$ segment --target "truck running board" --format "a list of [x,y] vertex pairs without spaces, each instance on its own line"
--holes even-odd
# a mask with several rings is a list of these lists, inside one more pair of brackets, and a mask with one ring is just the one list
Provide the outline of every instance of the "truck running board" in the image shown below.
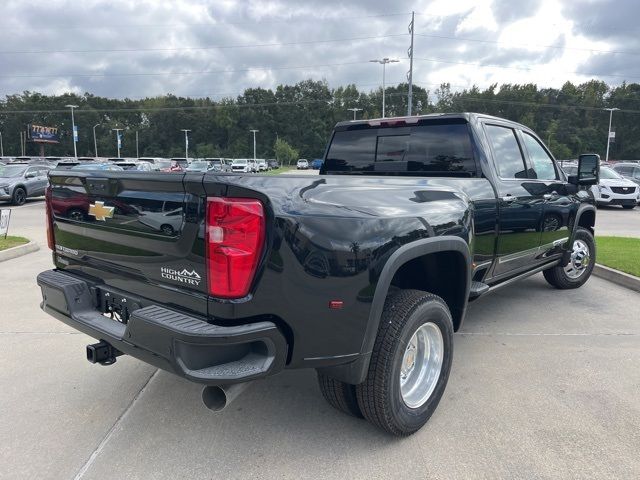
[[486,293],[490,290],[490,286],[482,282],[476,281],[472,281],[469,293],[469,300],[475,299]]

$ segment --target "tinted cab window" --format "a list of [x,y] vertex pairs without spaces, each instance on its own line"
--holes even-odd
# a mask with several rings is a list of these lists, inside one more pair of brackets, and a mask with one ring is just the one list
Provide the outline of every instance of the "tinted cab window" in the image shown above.
[[441,174],[467,176],[476,176],[477,170],[470,138],[469,128],[465,121],[460,123],[431,123],[412,126],[371,128],[366,126],[350,130],[339,130],[335,132],[324,163],[320,173],[390,174],[407,175],[437,175]]
[[528,178],[528,176],[523,156],[518,143],[515,132],[512,128],[494,125],[486,125],[485,127],[488,138],[492,148],[497,171],[500,177],[506,179],[515,179]]
[[552,159],[538,140],[531,135],[525,132],[521,132],[523,137],[526,150],[527,150],[535,178],[543,180],[557,180],[557,174],[554,163]]

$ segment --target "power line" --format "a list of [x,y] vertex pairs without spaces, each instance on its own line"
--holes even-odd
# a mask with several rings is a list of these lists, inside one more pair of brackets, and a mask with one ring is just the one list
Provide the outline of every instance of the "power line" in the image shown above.
[[[331,105],[331,101],[323,100],[300,100],[302,101],[253,103],[239,104],[221,104],[159,107],[146,107],[104,108],[85,110],[80,109],[76,110],[76,115],[87,113],[114,113],[123,112],[127,113],[136,112],[206,110],[234,108],[258,108],[320,104]],[[453,100],[464,103],[465,101],[495,103],[543,108],[575,109],[593,111],[601,111],[601,107],[577,105],[550,104],[510,100],[480,98],[460,94]],[[0,115],[9,114],[68,113],[66,109],[34,110],[8,110],[2,111],[0,108]],[[393,97],[405,97],[407,92],[394,92],[386,95]],[[620,109],[620,113],[640,114],[640,110]],[[413,95],[429,100],[428,95],[420,92]],[[423,82],[414,82],[418,85]]]
[[[429,58],[420,58],[416,57],[415,60],[425,61],[429,62],[438,63],[456,64],[461,65],[468,65],[485,68],[497,68],[518,70],[525,71],[543,71],[539,68],[523,67],[511,66],[496,64],[488,64],[469,62],[458,61]],[[627,79],[640,79],[640,77],[617,74],[604,74],[606,73],[598,74],[585,72],[567,71],[560,71],[554,70],[555,72],[560,73],[577,75],[581,76],[602,77],[613,77]]]
[[[260,25],[289,23],[300,20],[299,16],[293,16],[290,18],[279,20],[241,21],[234,21],[230,22],[222,21],[190,23],[166,24],[102,24],[100,23],[91,25],[87,24],[83,25],[52,25],[48,23],[42,26],[36,26],[40,30],[82,30],[86,29],[94,31],[104,28],[115,29],[164,28],[195,27],[216,27],[222,25]],[[346,20],[374,18],[388,17],[407,16],[411,15],[411,12],[401,12],[399,13],[392,13],[365,15],[349,16],[344,16],[329,18],[313,17],[305,16],[315,22],[319,20],[326,21],[335,20],[339,21]],[[0,31],[17,31],[24,32],[24,28],[13,28],[10,26],[0,26]]]
[[318,68],[364,64],[369,61],[355,61],[349,62],[288,66],[277,67],[263,66],[250,67],[242,69],[212,70],[172,72],[147,72],[125,73],[79,73],[57,74],[0,74],[0,78],[56,78],[79,77],[120,77],[151,76],[195,75],[205,75],[244,72],[255,70],[288,70],[314,68]]
[[529,43],[519,43],[505,42],[490,40],[477,39],[443,35],[417,33],[414,35],[422,37],[443,39],[467,42],[505,45],[526,48],[545,48],[561,50],[566,50],[583,51],[595,53],[620,54],[633,55],[640,55],[640,52],[634,52],[614,50],[595,49],[591,48],[570,47],[553,45],[545,45]]
[[317,44],[330,43],[336,43],[349,41],[368,40],[398,37],[408,36],[407,32],[402,34],[394,34],[370,36],[352,37],[332,39],[302,41],[294,42],[282,42],[255,44],[221,45],[177,47],[157,48],[133,48],[111,49],[53,50],[24,50],[0,51],[1,55],[18,54],[43,54],[66,53],[80,54],[85,53],[124,53],[147,52],[180,51],[192,51],[222,49],[237,49],[288,46]]

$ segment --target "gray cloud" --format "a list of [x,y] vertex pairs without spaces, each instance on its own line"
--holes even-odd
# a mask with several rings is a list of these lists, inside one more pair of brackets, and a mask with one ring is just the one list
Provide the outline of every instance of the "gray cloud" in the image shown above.
[[[331,0],[299,2],[295,0],[204,2],[158,0],[153,2],[114,1],[98,0],[77,2],[61,1],[38,3],[38,12],[34,15],[33,4],[12,1],[3,7],[0,52],[47,50],[115,50],[84,53],[11,54],[0,53],[0,94],[11,94],[29,90],[47,93],[88,92],[98,95],[133,98],[169,93],[194,96],[235,96],[250,87],[272,88],[281,83],[294,83],[307,78],[326,79],[332,87],[353,82],[364,89],[374,89],[381,81],[381,67],[367,62],[371,58],[387,56],[403,59],[402,63],[388,66],[388,83],[403,81],[408,65],[406,55],[409,39],[405,34],[410,10],[426,11],[432,3],[425,0],[410,1],[356,0],[348,2]],[[562,49],[528,48],[518,45],[495,44],[496,32],[485,24],[459,34],[458,29],[473,12],[471,8],[442,16],[420,15],[416,16],[416,32],[433,36],[416,38],[415,57],[442,60],[437,62],[416,59],[414,79],[431,90],[444,79],[455,85],[521,82],[530,77],[545,86],[548,77],[528,75],[516,69],[493,70],[466,64],[529,65],[535,70],[560,59],[566,52]],[[580,34],[616,49],[640,51],[636,22],[639,6],[633,1],[566,1],[562,5],[563,16],[574,21],[574,32],[557,32],[553,45],[567,45],[567,36]],[[594,54],[577,68],[583,73],[618,73],[639,76],[637,56]],[[491,11],[500,31],[516,21],[534,16],[544,4],[543,0],[517,5],[506,0],[493,0]],[[381,37],[331,42],[303,43],[318,40],[348,39],[354,37]],[[469,42],[443,37],[462,37],[486,41]],[[602,77],[610,83],[620,83],[622,78]],[[242,45],[246,48],[207,48]],[[271,43],[287,44],[279,46],[256,46]],[[74,76],[70,74],[96,74],[100,76]],[[535,37],[524,43],[537,43]],[[224,73],[194,73],[205,71]]]

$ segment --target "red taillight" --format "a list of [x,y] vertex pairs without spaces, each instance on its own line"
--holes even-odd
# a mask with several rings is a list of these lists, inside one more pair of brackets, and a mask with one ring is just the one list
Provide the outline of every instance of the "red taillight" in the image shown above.
[[53,212],[51,206],[51,200],[52,196],[51,187],[47,187],[45,194],[45,202],[46,207],[45,211],[46,217],[46,227],[47,239],[48,247],[53,251],[55,251],[55,244],[53,224]]
[[263,205],[259,200],[244,198],[231,198],[213,197],[208,198],[206,220],[207,265],[209,292],[212,296],[223,298],[241,298],[248,294],[262,251],[265,233],[265,222]]

